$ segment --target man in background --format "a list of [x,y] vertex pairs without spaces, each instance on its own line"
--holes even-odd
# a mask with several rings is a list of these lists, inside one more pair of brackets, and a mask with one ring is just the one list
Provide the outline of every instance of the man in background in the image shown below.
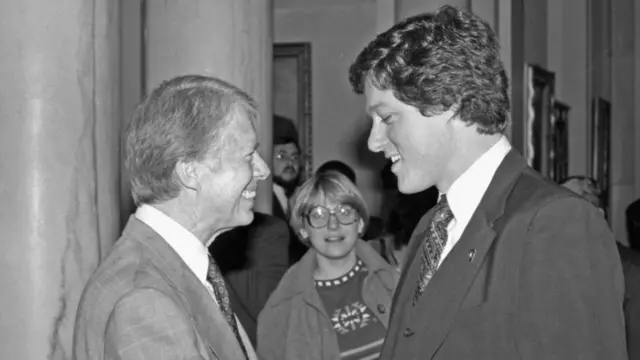
[[206,249],[224,232],[249,223],[254,219],[253,208],[257,182],[269,176],[269,169],[258,153],[256,104],[245,92],[222,80],[201,76],[183,76],[161,83],[140,105],[125,132],[126,165],[130,175],[133,198],[138,207],[111,252],[90,278],[80,300],[75,326],[73,356],[77,360],[120,359],[124,360],[225,359],[257,359],[252,345],[229,305],[229,296],[220,271]]
[[298,143],[298,135],[293,121],[283,116],[274,115],[273,122],[273,137],[274,141],[273,152],[273,192],[274,196],[273,207],[273,214],[288,222],[288,205],[289,199],[299,184],[301,169],[301,155]]
[[[273,215],[283,220],[289,225],[289,200],[295,191],[299,184],[302,171],[302,166],[301,153],[298,142],[298,133],[292,120],[282,116],[274,115],[273,120],[273,173]],[[305,254],[308,249],[297,240],[297,237],[289,227],[290,231],[289,254],[289,260],[290,264],[294,264]]]

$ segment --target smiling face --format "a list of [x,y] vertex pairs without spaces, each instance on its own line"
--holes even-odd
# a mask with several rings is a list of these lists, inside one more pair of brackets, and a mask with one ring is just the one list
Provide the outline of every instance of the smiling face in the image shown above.
[[372,126],[368,141],[368,147],[373,152],[383,152],[393,163],[391,170],[397,177],[399,191],[406,194],[419,192],[442,182],[445,177],[455,149],[455,137],[454,129],[449,120],[453,117],[454,113],[450,110],[434,116],[423,116],[418,109],[402,102],[395,97],[391,90],[384,90],[376,89],[369,81],[365,87],[365,93],[367,108],[372,120]]
[[215,221],[217,229],[226,229],[249,224],[253,219],[253,207],[258,180],[264,180],[269,174],[269,170],[266,164],[257,151],[258,145],[255,127],[243,111],[238,109],[234,114],[234,119],[221,131],[224,131],[222,148],[216,153],[212,148],[206,159],[201,162],[202,167],[200,202],[208,210],[204,213]]
[[324,199],[324,201],[318,201],[314,203],[315,205],[310,207],[306,215],[303,228],[308,238],[309,243],[317,252],[321,256],[333,260],[343,259],[353,254],[355,250],[355,244],[364,228],[364,223],[357,211],[351,205],[337,203],[328,199]]

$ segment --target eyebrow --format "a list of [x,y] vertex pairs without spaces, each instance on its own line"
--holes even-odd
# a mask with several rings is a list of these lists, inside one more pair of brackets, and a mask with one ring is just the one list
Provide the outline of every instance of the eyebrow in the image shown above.
[[368,106],[366,110],[367,114],[371,115],[373,111],[377,110],[379,108],[384,105],[381,103],[377,103],[370,106]]

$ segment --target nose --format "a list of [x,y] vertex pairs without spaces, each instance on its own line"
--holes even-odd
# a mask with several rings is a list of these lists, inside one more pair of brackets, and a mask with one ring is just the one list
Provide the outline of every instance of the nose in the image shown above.
[[368,139],[368,147],[370,151],[375,153],[382,151],[383,145],[386,140],[386,134],[385,125],[379,121],[373,120],[372,125]]
[[270,171],[266,163],[260,155],[257,152],[254,154],[255,158],[253,172],[253,176],[259,180],[264,180],[270,175]]
[[338,229],[339,227],[339,222],[336,215],[334,214],[330,214],[328,222],[328,228],[334,230]]

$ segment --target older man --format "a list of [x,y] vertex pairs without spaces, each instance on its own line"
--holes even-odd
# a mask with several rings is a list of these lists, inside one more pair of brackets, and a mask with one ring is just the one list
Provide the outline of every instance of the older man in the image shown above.
[[207,248],[219,234],[252,221],[257,182],[267,177],[270,172],[257,151],[256,120],[257,115],[255,102],[243,91],[221,80],[202,76],[183,76],[165,82],[155,89],[141,104],[126,131],[126,164],[131,176],[132,194],[138,209],[130,219],[113,250],[91,277],[82,296],[76,318],[73,354],[75,359],[255,359],[255,354],[246,334],[230,308],[228,294],[218,268],[208,254]]

